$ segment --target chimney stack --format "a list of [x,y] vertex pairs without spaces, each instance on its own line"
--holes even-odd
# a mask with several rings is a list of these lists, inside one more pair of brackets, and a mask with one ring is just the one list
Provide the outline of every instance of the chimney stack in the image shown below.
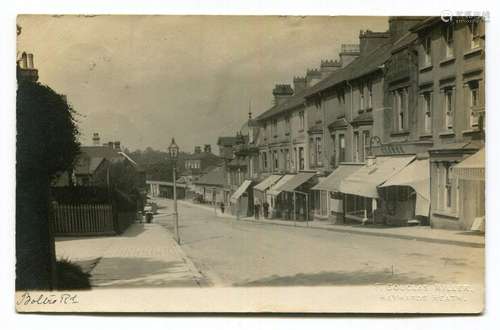
[[93,133],[93,139],[92,137],[93,143],[94,146],[99,146],[100,144],[100,140],[99,133]]
[[306,86],[309,87],[313,86],[314,85],[322,79],[322,76],[320,70],[316,69],[308,69],[306,75],[305,80],[306,78]]
[[343,68],[347,66],[349,64],[360,55],[360,48],[359,44],[342,44],[341,47],[341,51],[339,54],[340,60],[342,67]]
[[111,141],[109,141],[107,145],[108,145],[109,148],[113,149],[114,147],[114,143]]
[[339,61],[335,60],[322,60],[320,66],[321,79],[322,79],[328,76],[333,72],[336,70],[341,68],[341,64]]
[[121,145],[120,147],[121,144],[120,141],[115,141],[114,144],[114,149],[118,151],[122,150],[121,149]]
[[194,151],[195,154],[197,154],[201,153],[201,146],[195,146]]
[[209,144],[205,144],[204,147],[204,152],[207,153],[211,153],[211,145]]
[[293,89],[292,88],[289,84],[277,84],[273,90],[274,102],[275,106],[276,105],[283,103],[287,98],[291,97],[294,93]]
[[294,77],[293,81],[294,87],[293,87],[295,94],[296,94],[302,91],[307,87],[306,85],[306,81],[305,77]]
[[361,30],[359,35],[360,47],[359,45],[361,55],[364,55],[368,53],[384,43],[389,41],[391,37],[391,33],[387,32],[374,32],[370,30],[365,31]]
[[389,32],[391,36],[393,43],[399,39],[408,32],[410,28],[411,28],[416,24],[422,21],[426,17],[416,16],[393,16],[389,18]]

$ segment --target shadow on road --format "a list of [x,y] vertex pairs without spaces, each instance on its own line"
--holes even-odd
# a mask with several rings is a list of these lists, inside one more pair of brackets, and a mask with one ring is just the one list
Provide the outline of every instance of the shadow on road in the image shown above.
[[322,272],[310,274],[299,273],[291,276],[280,276],[276,275],[247,282],[234,284],[234,286],[243,286],[247,287],[256,286],[313,286],[336,285],[369,285],[393,283],[396,284],[423,284],[434,283],[433,277],[422,277],[408,276],[404,274],[394,274],[389,270],[378,271],[366,272],[362,271],[346,272]]

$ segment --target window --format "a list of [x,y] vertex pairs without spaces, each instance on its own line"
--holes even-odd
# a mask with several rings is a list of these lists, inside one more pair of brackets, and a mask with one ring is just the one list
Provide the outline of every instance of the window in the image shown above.
[[290,116],[286,116],[285,119],[285,131],[288,135],[289,134],[291,129],[290,120]]
[[304,153],[304,149],[303,147],[299,147],[299,170],[304,170],[305,166]]
[[263,152],[262,154],[263,164],[263,168],[266,169],[268,168],[268,165],[267,152]]
[[477,116],[476,112],[480,106],[479,101],[479,86],[478,81],[473,81],[468,84],[469,86],[469,102],[470,106],[469,113],[469,124],[471,128],[477,128],[479,123],[479,116]]
[[279,168],[279,164],[278,153],[276,149],[273,153],[273,155],[274,169],[272,170],[278,170]]
[[360,160],[359,155],[360,157],[360,149],[359,151],[360,145],[359,132],[354,132],[353,140],[354,140],[353,146],[354,148],[354,160],[355,162],[359,162]]
[[444,196],[445,203],[445,207],[447,210],[451,210],[452,206],[452,187],[451,172],[451,168],[450,163],[446,164],[444,168],[445,172],[445,198]]
[[297,170],[298,162],[298,155],[297,146],[296,148],[295,146],[294,151],[293,166],[294,170]]
[[331,165],[334,167],[336,167],[336,157],[338,152],[337,143],[336,135],[334,134],[332,135],[333,153],[331,161]]
[[470,40],[470,48],[472,49],[479,48],[480,46],[480,39],[479,26],[479,22],[475,18],[474,21],[469,24]]
[[339,134],[339,162],[345,162],[345,138],[344,134]]
[[314,138],[312,136],[309,140],[309,155],[310,163],[314,165],[316,165],[317,161],[316,147]]
[[445,123],[445,129],[449,130],[453,130],[453,116],[454,118],[453,109],[453,92],[452,88],[449,88],[444,90],[444,101]]
[[359,108],[360,110],[364,110],[365,106],[364,101],[364,83],[361,83],[359,87]]
[[304,129],[304,111],[300,111],[299,114],[299,129],[302,130]]
[[370,144],[370,131],[363,131],[363,135],[361,153],[361,161],[364,162],[366,157],[368,153],[368,149]]
[[395,125],[397,131],[402,131],[407,129],[407,109],[408,105],[407,92],[407,88],[397,90],[394,94],[395,100],[396,117],[396,121]]
[[428,36],[424,38],[423,43],[424,55],[423,60],[423,64],[424,66],[428,66],[432,64],[431,49],[431,38],[432,37]]
[[345,94],[343,90],[339,90],[337,93],[337,95],[338,103],[342,105],[345,104]]
[[285,169],[288,170],[290,169],[290,159],[289,150],[288,148],[284,150],[285,154]]
[[278,123],[277,119],[273,119],[272,124],[272,133],[273,137],[276,137],[278,132],[277,127]]
[[423,133],[431,133],[432,129],[432,93],[428,92],[422,94],[423,102],[422,101],[423,123]]
[[448,23],[445,28],[444,31],[445,50],[445,54],[446,58],[450,58],[454,56],[454,28],[452,23]]
[[268,136],[267,123],[264,123],[263,126],[264,136],[264,140],[267,140]]
[[368,96],[368,102],[367,107],[368,109],[372,109],[373,106],[372,101],[373,101],[372,98],[372,85],[370,81],[367,86]]
[[317,165],[322,165],[322,142],[321,137],[316,137],[316,161]]

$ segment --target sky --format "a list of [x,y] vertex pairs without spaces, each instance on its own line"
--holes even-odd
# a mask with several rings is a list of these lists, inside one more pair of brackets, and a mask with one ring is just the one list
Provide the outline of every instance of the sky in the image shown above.
[[130,150],[152,148],[165,151],[174,136],[182,151],[192,152],[195,145],[211,144],[214,151],[218,136],[235,135],[247,119],[250,105],[254,117],[272,106],[272,88],[279,83],[292,83],[294,76],[304,76],[307,69],[318,68],[322,59],[338,59],[338,53],[342,43],[359,43],[359,30],[386,31],[388,27],[388,17],[317,17],[237,16],[37,16],[24,15],[17,18],[22,31],[18,38],[18,51],[33,52],[35,66],[39,71],[39,81],[67,97],[68,101],[79,114],[78,118],[82,145],[90,145],[93,133],[98,131],[102,142],[119,141]]

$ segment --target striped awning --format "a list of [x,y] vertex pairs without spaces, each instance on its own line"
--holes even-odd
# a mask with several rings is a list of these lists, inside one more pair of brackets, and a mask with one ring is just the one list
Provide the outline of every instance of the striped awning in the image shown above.
[[263,192],[277,182],[282,176],[280,175],[271,175],[265,179],[258,184],[254,186],[254,189]]
[[237,202],[237,201],[241,196],[248,188],[250,186],[251,182],[250,180],[245,180],[240,186],[233,194],[230,198],[230,201],[233,203]]
[[464,160],[458,164],[454,166],[452,172],[454,177],[466,180],[485,181],[485,152],[484,147],[477,152]]

